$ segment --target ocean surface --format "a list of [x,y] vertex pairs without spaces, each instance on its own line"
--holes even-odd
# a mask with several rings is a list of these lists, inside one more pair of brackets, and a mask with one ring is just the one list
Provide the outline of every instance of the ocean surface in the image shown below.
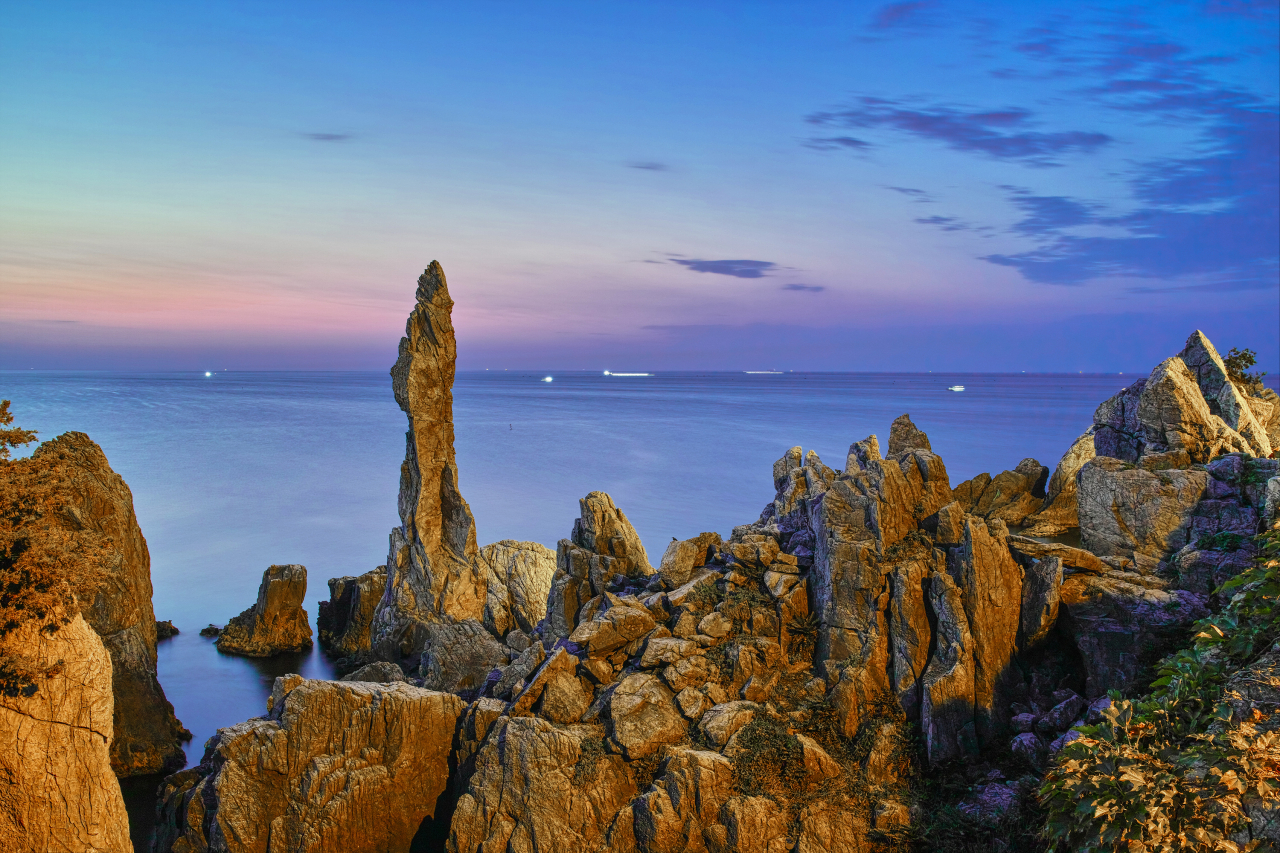
[[[302,563],[309,569],[307,610],[314,623],[317,602],[328,598],[327,578],[365,572],[385,562],[405,445],[406,418],[393,400],[388,373],[244,372],[149,374],[0,371],[0,398],[11,399],[17,425],[38,430],[42,440],[75,430],[91,435],[132,489],[138,518],[151,553],[155,617],[172,620],[183,633],[159,644],[159,678],[181,721],[195,734],[186,754],[193,765],[216,728],[261,715],[274,677],[288,672],[331,678],[332,668],[320,652],[262,660],[222,655],[197,631],[211,622],[221,625],[254,602],[262,571],[272,563]],[[669,541],[753,521],[772,498],[771,464],[793,445],[815,450],[832,468],[843,468],[848,446],[874,432],[885,446],[891,420],[907,411],[946,463],[953,485],[982,472],[997,473],[1030,456],[1051,467],[1088,425],[1096,405],[1136,379],[1136,375],[729,373],[671,373],[628,377],[587,374],[488,371],[458,374],[454,392],[460,487],[475,515],[480,545],[500,539],[535,540],[552,548],[570,532],[580,498],[592,490],[606,490],[633,522],[655,564]],[[126,784],[139,838],[146,837],[154,779]]]

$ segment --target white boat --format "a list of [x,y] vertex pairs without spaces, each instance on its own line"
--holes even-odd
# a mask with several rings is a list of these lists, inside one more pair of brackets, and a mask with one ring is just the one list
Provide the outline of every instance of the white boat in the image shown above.
[[782,371],[743,371],[747,374],[760,375],[779,375],[783,373]]
[[961,385],[948,386],[948,390],[957,392],[965,390],[965,386]]
[[654,374],[648,373],[631,372],[625,373],[621,373],[608,371],[604,371],[603,375],[608,376],[633,377],[644,377],[651,376]]

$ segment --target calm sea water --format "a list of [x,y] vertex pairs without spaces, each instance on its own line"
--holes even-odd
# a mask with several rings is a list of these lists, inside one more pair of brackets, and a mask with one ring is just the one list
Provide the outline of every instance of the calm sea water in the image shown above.
[[[156,617],[173,620],[183,633],[159,645],[160,681],[183,723],[195,733],[187,757],[196,762],[216,728],[262,714],[273,677],[289,672],[328,678],[332,671],[320,652],[261,661],[222,655],[197,630],[209,623],[222,624],[253,602],[262,571],[272,563],[302,563],[309,568],[308,612],[313,619],[330,577],[360,573],[384,562],[393,523],[407,421],[395,404],[386,372],[161,374],[0,372],[0,397],[11,399],[18,424],[47,439],[74,429],[95,439],[133,490],[137,514],[150,548]],[[546,373],[484,372],[459,374],[455,387],[455,417],[461,489],[474,511],[480,544],[506,538],[537,541],[551,547],[570,532],[580,498],[593,489],[607,491],[634,523],[655,562],[669,541],[752,521],[772,497],[771,464],[793,445],[816,450],[831,467],[842,468],[848,445],[875,432],[885,444],[892,419],[907,411],[945,461],[954,484],[981,472],[997,473],[1030,456],[1051,467],[1089,423],[1096,405],[1137,377],[1120,375],[814,374],[671,373],[640,378],[580,373]]]

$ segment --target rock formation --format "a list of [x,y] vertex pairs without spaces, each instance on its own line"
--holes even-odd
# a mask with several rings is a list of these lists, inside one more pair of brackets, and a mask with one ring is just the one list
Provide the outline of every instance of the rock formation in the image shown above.
[[167,778],[162,792],[155,851],[221,850],[230,853],[273,853],[278,850],[318,853],[337,850],[367,853],[399,853],[407,849],[424,820],[435,815],[449,779],[449,762],[464,703],[458,697],[401,684],[311,681],[292,675],[277,678],[268,702],[268,715],[220,730],[206,745],[205,756],[199,766]]
[[175,770],[186,762],[180,741],[191,737],[177,719],[157,678],[156,623],[153,609],[149,552],[135,515],[131,490],[119,475],[113,471],[99,446],[83,433],[69,432],[38,447],[36,454],[62,457],[68,477],[64,489],[66,506],[59,521],[68,531],[89,530],[110,538],[106,572],[93,594],[81,594],[84,620],[98,633],[110,654],[114,714],[111,764],[118,777]]
[[409,421],[398,505],[402,525],[392,531],[387,565],[388,575],[384,595],[376,610],[371,631],[373,652],[384,659],[396,661],[420,654],[430,643],[427,627],[447,621],[483,620],[487,596],[486,572],[479,560],[473,515],[458,489],[452,408],[452,388],[455,371],[456,345],[451,318],[452,304],[442,267],[434,260],[418,281],[417,304],[407,320],[405,337],[400,342],[398,359],[391,370],[393,393]]
[[40,680],[31,695],[0,696],[0,788],[0,835],[5,850],[20,853],[103,851],[126,853],[133,850],[124,802],[110,759],[113,729],[112,661],[104,643],[79,615],[50,635],[28,624],[7,635],[5,643],[32,657],[42,667],[60,664],[48,677]]
[[485,572],[487,588],[483,622],[489,633],[503,639],[513,629],[530,636],[545,614],[547,601],[556,567],[556,553],[539,543],[503,540],[480,548],[479,559]]
[[375,610],[383,595],[386,584],[387,571],[385,566],[380,566],[360,576],[346,576],[329,580],[330,600],[318,604],[317,632],[320,645],[327,652],[340,658],[370,652],[370,630]]
[[253,657],[268,657],[283,653],[303,651],[312,648],[312,635],[306,612],[301,606],[305,598],[307,577],[305,567],[297,564],[271,565],[264,573],[255,604],[230,620],[217,636],[216,647],[223,652]]

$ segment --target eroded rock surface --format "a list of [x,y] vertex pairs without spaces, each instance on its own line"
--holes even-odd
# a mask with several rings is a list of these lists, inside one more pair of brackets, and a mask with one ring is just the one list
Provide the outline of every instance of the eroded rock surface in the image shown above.
[[253,657],[268,657],[283,653],[303,651],[312,647],[312,634],[306,611],[301,607],[305,598],[307,577],[305,567],[297,564],[271,565],[264,573],[254,605],[231,619],[218,635],[216,646],[222,652]]
[[155,848],[159,853],[213,850],[241,853],[356,851],[363,853],[400,853],[407,848],[424,819],[434,815],[449,780],[449,762],[464,703],[458,697],[402,684],[312,681],[295,675],[277,678],[266,715],[221,730],[208,742],[202,764],[164,780]]
[[531,635],[545,614],[547,601],[556,567],[556,553],[539,543],[504,540],[480,548],[479,558],[486,574],[487,587],[483,623],[493,635],[503,639],[512,628]]
[[59,522],[72,531],[91,530],[111,539],[105,573],[93,595],[81,594],[84,620],[98,633],[110,654],[114,715],[111,761],[117,775],[126,776],[171,771],[182,766],[185,760],[180,740],[191,737],[178,720],[157,678],[156,623],[153,609],[149,552],[135,515],[131,490],[119,475],[113,471],[99,446],[83,433],[69,432],[40,446],[37,455],[53,454],[68,462],[67,505]]
[[375,610],[383,595],[387,575],[386,566],[380,566],[360,576],[346,576],[329,580],[330,600],[318,603],[317,632],[321,647],[334,656],[351,656],[370,651],[370,629]]
[[129,824],[119,783],[111,767],[110,752],[113,730],[112,660],[100,637],[79,615],[50,635],[26,625],[7,635],[4,643],[32,657],[39,666],[46,667],[61,662],[60,670],[37,682],[32,695],[0,696],[0,813],[0,835],[5,849],[14,853],[43,853],[47,851],[131,853]]

